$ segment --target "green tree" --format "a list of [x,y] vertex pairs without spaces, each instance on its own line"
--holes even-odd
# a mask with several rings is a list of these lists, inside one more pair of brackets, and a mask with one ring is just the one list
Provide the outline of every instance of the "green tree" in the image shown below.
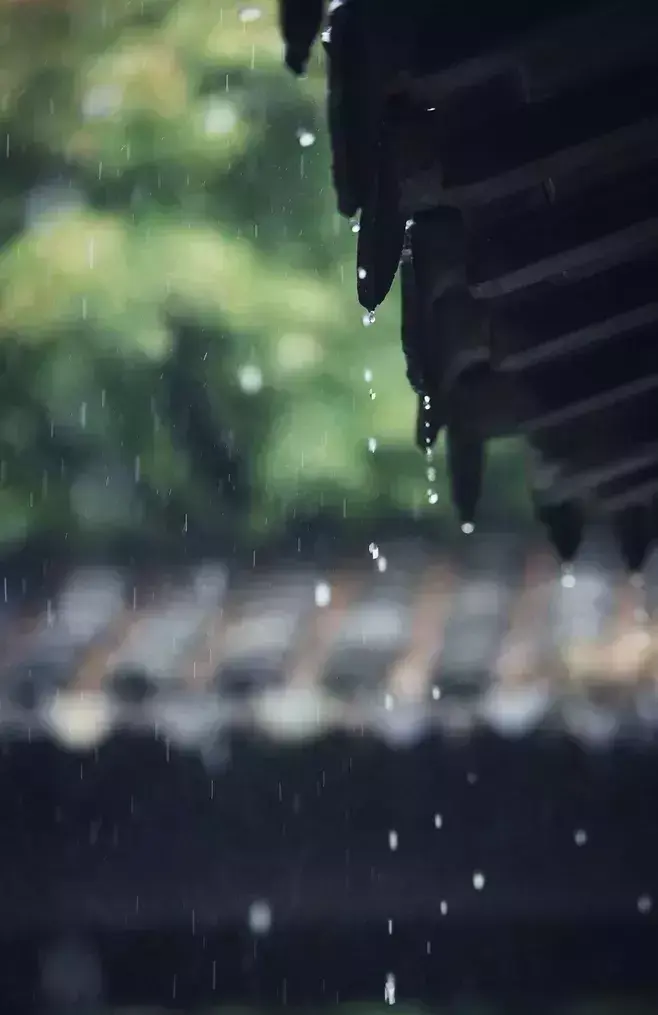
[[[255,6],[198,0],[7,0],[0,9],[0,151],[5,162],[0,191],[0,322],[3,398],[0,410],[0,538],[9,539],[41,531],[130,530],[249,534],[275,532],[293,514],[326,511],[356,517],[409,510],[445,512],[447,497],[429,506],[423,464],[412,443],[414,402],[406,383],[398,336],[398,302],[391,298],[373,327],[363,328],[354,293],[354,235],[335,213],[324,119],[321,53],[302,85],[283,71],[274,0]],[[513,465],[506,495],[517,498],[519,470]],[[503,454],[500,467],[510,471],[510,455]]]

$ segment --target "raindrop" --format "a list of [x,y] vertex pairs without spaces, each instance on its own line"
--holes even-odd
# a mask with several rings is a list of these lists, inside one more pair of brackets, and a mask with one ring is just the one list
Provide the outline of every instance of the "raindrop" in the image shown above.
[[578,829],[574,835],[574,840],[577,846],[583,846],[588,842],[588,837],[586,831],[582,829]]
[[485,883],[485,878],[482,872],[474,872],[473,879],[473,885],[476,891],[480,891],[484,889]]
[[464,534],[468,535],[473,533],[475,528],[474,524],[471,522],[464,522],[461,526],[461,530]]
[[384,556],[380,556],[377,561],[377,568],[380,573],[386,572],[387,568],[387,560]]
[[440,903],[440,911],[441,915],[447,915],[448,911],[448,905],[446,901],[442,900]]
[[435,685],[432,688],[432,698],[435,700],[439,700],[441,696],[441,691],[439,687]]
[[374,453],[377,447],[377,442],[376,438],[372,437],[368,439],[368,448],[369,452]]
[[364,379],[366,383],[371,383],[373,379],[373,374],[371,370],[367,368],[364,372]]
[[395,830],[391,830],[388,834],[388,839],[389,847],[391,851],[396,851],[398,847],[398,835]]
[[379,556],[379,547],[374,542],[370,542],[368,549],[370,554],[373,560],[376,560]]
[[392,711],[394,707],[394,700],[393,696],[388,692],[385,696],[385,707],[387,711]]
[[395,977],[392,973],[388,973],[385,982],[385,990],[384,994],[385,1002],[389,1004],[395,1004],[396,999],[395,996],[395,992],[396,986]]
[[357,234],[360,230],[360,225],[357,219],[352,219],[350,222],[350,226],[352,233]]
[[561,571],[561,585],[565,588],[575,588],[576,580],[572,567],[568,564],[563,564]]
[[238,13],[239,20],[244,24],[257,22],[261,18],[262,12],[260,8],[250,5],[241,8]]
[[467,781],[469,785],[474,785],[477,783],[478,779],[477,773],[469,772],[467,775]]
[[299,130],[297,133],[297,138],[299,143],[302,148],[307,148],[312,146],[316,140],[315,134],[308,130]]
[[263,377],[261,369],[254,365],[245,365],[238,370],[238,381],[241,388],[246,394],[257,394],[262,389],[263,383]]
[[443,820],[441,815],[437,813],[434,817],[434,825],[436,829],[441,829],[443,826]]
[[326,44],[330,44],[331,40],[331,29],[332,28],[328,27],[322,31],[321,36],[322,42]]
[[366,278],[367,276],[367,271],[364,267],[359,267],[357,271],[358,278],[362,280]]
[[325,582],[318,582],[315,587],[315,602],[317,607],[325,607],[329,605],[331,601],[331,588],[329,584]]
[[372,389],[370,389],[369,394],[369,396],[371,400],[375,400],[376,398],[376,392]]
[[204,129],[206,134],[214,136],[224,136],[230,134],[236,127],[238,123],[238,115],[233,104],[224,100],[213,99],[206,110],[204,118]]
[[364,327],[368,327],[375,323],[376,319],[375,311],[371,310],[364,314],[362,318],[362,322]]
[[388,932],[390,936],[393,932],[393,920],[389,918],[388,923]]
[[439,497],[436,491],[430,490],[428,492],[428,500],[431,505],[435,505],[438,501]]
[[653,907],[653,900],[651,896],[644,894],[639,897],[637,901],[637,905],[639,912],[645,915],[651,912]]
[[266,901],[260,900],[252,903],[249,908],[248,917],[248,922],[249,928],[253,934],[263,935],[268,933],[271,928],[272,920],[272,915],[271,908]]

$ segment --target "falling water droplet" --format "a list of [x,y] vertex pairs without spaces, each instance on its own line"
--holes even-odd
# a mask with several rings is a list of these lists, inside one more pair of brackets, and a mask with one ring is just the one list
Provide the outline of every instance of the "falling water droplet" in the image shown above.
[[475,528],[474,524],[471,522],[464,522],[461,526],[461,530],[464,534],[468,535],[473,533]]
[[387,560],[384,556],[380,556],[377,561],[377,568],[380,573],[386,572],[387,568]]
[[443,825],[443,820],[441,815],[437,813],[434,817],[434,825],[436,829],[441,829]]
[[352,233],[357,234],[360,230],[360,225],[357,219],[350,219],[350,226]]
[[578,829],[574,834],[574,840],[577,846],[583,846],[588,842],[588,837],[586,831],[582,829]]
[[299,144],[302,148],[308,148],[315,144],[316,138],[315,134],[308,130],[299,130],[297,133],[297,137]]
[[370,554],[373,560],[377,559],[379,555],[379,548],[375,542],[370,542],[368,549]]
[[358,278],[362,280],[366,278],[367,276],[367,270],[362,267],[358,267],[357,272]]
[[571,588],[575,587],[576,581],[572,566],[569,564],[563,564],[561,570],[561,585],[565,588]]
[[325,607],[329,605],[331,601],[331,588],[329,584],[325,582],[318,582],[315,587],[315,602],[318,607]]
[[248,925],[252,933],[261,935],[269,933],[272,923],[272,915],[271,908],[267,902],[262,900],[252,902],[249,908],[248,917]]
[[364,314],[362,318],[362,322],[364,327],[368,327],[374,324],[376,320],[375,311],[371,310]]
[[368,439],[368,448],[369,452],[374,453],[377,448],[377,442],[376,438],[372,437]]
[[476,891],[480,891],[484,889],[485,883],[485,877],[483,873],[477,870],[473,875],[473,885]]
[[388,973],[385,982],[385,991],[384,995],[386,1003],[391,1005],[396,1003],[396,999],[395,995],[396,985],[395,977],[392,973]]
[[398,847],[398,835],[395,830],[391,830],[388,834],[388,838],[389,848],[392,851],[396,851]]
[[433,700],[440,700],[441,696],[441,689],[435,684],[432,688],[432,696]]
[[369,384],[371,383],[373,379],[373,375],[372,371],[368,368],[366,368],[364,372],[364,378],[365,382]]
[[644,894],[639,897],[637,901],[637,905],[639,912],[645,915],[651,912],[653,908],[653,900],[651,896]]
[[441,915],[447,915],[448,911],[448,905],[446,901],[442,900],[440,903],[440,911]]
[[254,5],[250,5],[241,8],[238,13],[239,20],[244,24],[253,23],[260,19],[262,15],[261,9]]

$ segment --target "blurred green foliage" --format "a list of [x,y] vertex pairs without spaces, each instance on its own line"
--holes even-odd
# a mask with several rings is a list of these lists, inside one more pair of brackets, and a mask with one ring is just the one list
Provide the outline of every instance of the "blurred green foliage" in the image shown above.
[[[392,296],[373,327],[363,327],[354,289],[354,235],[335,212],[324,118],[322,53],[317,53],[308,79],[297,83],[283,69],[274,0],[249,5],[227,0],[2,0],[0,7],[0,243],[0,542],[45,532],[71,537],[100,532],[191,533],[242,540],[274,535],[294,516],[328,513],[343,518],[450,512],[439,476],[439,504],[429,506],[424,463],[413,445],[414,401],[406,382],[399,343],[397,298]],[[494,457],[488,480],[498,511],[522,504],[523,465],[504,445]]]

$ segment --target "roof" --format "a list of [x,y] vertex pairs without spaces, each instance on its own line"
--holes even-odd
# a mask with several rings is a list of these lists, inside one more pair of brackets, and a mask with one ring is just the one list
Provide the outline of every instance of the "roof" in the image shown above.
[[[328,57],[328,101],[337,207],[346,215],[359,215],[356,283],[360,301],[371,316],[387,296],[401,263],[402,337],[409,381],[418,395],[417,443],[428,450],[445,429],[453,499],[461,520],[471,525],[477,513],[487,441],[502,434],[522,436],[538,458],[536,511],[562,559],[571,560],[593,514],[610,522],[630,569],[639,570],[658,531],[658,435],[654,405],[658,379],[655,350],[657,318],[658,212],[654,183],[658,153],[658,97],[655,89],[658,17],[644,5],[605,3],[535,5],[531,10],[468,4],[452,8],[415,0],[406,5],[341,0],[328,5],[328,26],[323,36]],[[324,7],[282,0],[289,66],[299,73]]]
[[618,736],[652,734],[658,715],[658,630],[642,612],[658,595],[658,559],[648,571],[645,590],[633,586],[620,571],[606,565],[600,548],[592,547],[574,571],[562,574],[546,553],[505,538],[473,534],[470,554],[451,558],[413,541],[370,547],[360,560],[349,560],[324,570],[310,565],[255,568],[247,573],[214,561],[148,579],[125,570],[85,567],[66,575],[52,596],[27,612],[21,605],[21,589],[6,586],[0,664],[0,736],[50,736],[72,747],[92,747],[117,728],[158,729],[163,737],[212,753],[223,728],[242,727],[287,740],[311,738],[332,729],[366,729],[397,744],[412,743],[433,727],[461,737],[485,725],[504,735],[519,736],[540,728],[568,732],[592,744],[608,744]]

